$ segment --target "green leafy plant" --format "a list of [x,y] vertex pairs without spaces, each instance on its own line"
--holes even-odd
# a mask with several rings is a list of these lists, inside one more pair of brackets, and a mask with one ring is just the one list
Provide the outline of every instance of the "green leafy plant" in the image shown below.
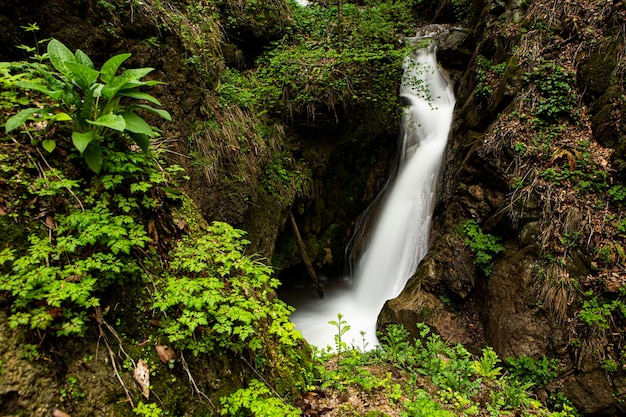
[[506,249],[502,244],[498,243],[499,239],[495,236],[489,234],[483,233],[478,223],[474,220],[467,220],[462,226],[462,231],[465,238],[464,242],[472,251],[476,257],[474,262],[486,275],[490,275],[493,270],[493,264],[492,264],[494,256]]
[[[187,349],[195,354],[228,352],[237,356],[246,355],[259,371],[282,376],[277,388],[281,392],[296,390],[303,381],[291,373],[293,368],[301,359],[304,352],[297,348],[302,342],[302,337],[288,318],[293,309],[273,295],[280,282],[273,276],[273,269],[260,260],[244,255],[244,247],[248,242],[243,238],[244,232],[222,222],[215,222],[200,234],[184,237],[170,253],[170,261],[156,292],[153,308],[166,313],[161,323],[162,331],[176,349]],[[284,378],[287,372],[292,378]]]
[[473,367],[476,372],[478,376],[490,379],[494,379],[501,375],[502,368],[496,365],[501,362],[494,350],[490,347],[488,347],[483,349],[483,354],[481,359],[473,362]]
[[521,356],[517,359],[509,358],[506,361],[512,377],[524,383],[529,383],[533,386],[544,386],[553,380],[558,376],[558,369],[561,362],[557,359],[550,359],[544,356],[540,359],[536,359],[526,356]]
[[430,394],[423,390],[418,390],[413,395],[413,399],[406,401],[403,405],[405,410],[401,412],[401,417],[413,417],[417,416],[422,417],[455,417],[458,415],[451,411],[443,409],[441,405],[432,399]]
[[553,61],[544,61],[540,66],[525,76],[524,80],[535,84],[540,94],[540,98],[536,109],[536,113],[540,124],[552,124],[557,122],[560,117],[570,117],[574,115],[577,101],[571,86],[575,84],[574,75],[563,67]]
[[226,397],[220,399],[222,415],[236,417],[246,417],[250,416],[261,417],[273,417],[277,416],[292,417],[299,417],[301,414],[301,410],[286,403],[272,393],[265,383],[253,379],[249,384],[247,388],[243,388]]
[[599,297],[594,296],[592,291],[589,291],[584,294],[589,298],[584,301],[581,309],[578,314],[578,319],[589,326],[596,329],[603,330],[607,330],[614,326],[617,320],[626,320],[626,303],[620,298],[612,300],[605,300]]
[[397,364],[400,367],[404,367],[412,364],[411,359],[414,353],[410,340],[410,336],[408,330],[400,325],[393,324],[386,327],[384,334],[378,336],[383,345],[382,349],[380,349],[382,358]]
[[29,219],[28,214],[15,213],[16,219],[28,224],[32,231],[23,242],[12,242],[0,252],[0,291],[6,291],[11,300],[11,314],[8,322],[14,328],[20,326],[52,332],[57,335],[79,335],[84,332],[88,316],[100,303],[102,295],[114,285],[140,281],[145,276],[137,257],[145,257],[143,251],[153,242],[148,232],[148,224],[153,223],[156,212],[169,206],[175,196],[167,193],[174,167],[162,170],[155,166],[152,152],[127,152],[110,150],[107,146],[104,150],[106,156],[100,176],[92,177],[89,184],[83,179],[68,179],[59,169],[51,168],[31,178],[26,170],[10,184],[7,198],[44,201],[49,212],[45,231]]
[[346,342],[342,338],[352,327],[343,319],[343,315],[339,312],[337,315],[337,320],[332,320],[328,323],[336,328],[336,332],[334,336],[335,346],[336,351],[337,355],[341,356],[341,353],[348,349]]
[[[101,171],[103,156],[102,147],[116,140],[118,135],[129,136],[145,152],[148,148],[150,139],[157,135],[156,130],[145,121],[137,112],[141,110],[149,111],[171,121],[171,117],[167,111],[155,108],[145,102],[161,106],[160,102],[154,97],[138,90],[143,86],[151,86],[162,83],[154,80],[144,81],[143,77],[152,72],[154,68],[127,69],[116,75],[120,67],[132,54],[117,54],[105,62],[100,70],[96,70],[92,61],[83,51],[78,50],[73,54],[65,45],[53,38],[47,45],[47,56],[52,67],[32,64],[32,70],[39,77],[18,81],[14,84],[22,89],[33,90],[48,97],[49,102],[47,106],[24,109],[7,120],[5,127],[7,134],[30,121],[44,122],[49,125],[56,122],[63,122],[69,125],[73,145],[83,156],[90,169],[97,173]],[[42,146],[51,153],[57,146],[56,139],[43,139]],[[131,102],[125,104],[124,99]]]
[[78,378],[71,375],[67,377],[66,382],[59,390],[60,396],[62,401],[73,400],[78,400],[83,398],[87,395],[80,389],[78,382]]
[[133,411],[136,415],[146,417],[161,417],[163,414],[163,410],[155,403],[151,403],[147,404],[140,401],[134,409],[133,407]]
[[505,62],[494,65],[489,59],[482,55],[479,55],[476,60],[476,75],[477,83],[475,89],[475,93],[479,98],[488,99],[493,95],[494,87],[494,80],[503,76],[508,62]]

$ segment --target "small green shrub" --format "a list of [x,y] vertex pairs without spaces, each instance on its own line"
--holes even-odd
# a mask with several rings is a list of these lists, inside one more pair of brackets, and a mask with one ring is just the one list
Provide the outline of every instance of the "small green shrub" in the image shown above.
[[301,414],[301,410],[286,403],[281,399],[272,394],[266,384],[255,379],[249,382],[248,388],[243,388],[226,397],[220,398],[221,406],[221,414],[226,416],[239,417],[247,417],[251,416],[260,417],[299,417]]
[[538,360],[532,358],[527,356],[521,356],[517,359],[509,358],[506,361],[512,377],[526,384],[531,384],[531,386],[544,386],[553,380],[558,376],[558,372],[560,361],[556,359],[550,359],[545,356]]
[[[139,87],[163,84],[158,81],[143,81],[143,77],[152,72],[153,68],[128,69],[117,75],[118,69],[132,55],[127,53],[114,56],[105,62],[100,70],[96,70],[90,58],[79,49],[73,54],[65,45],[53,38],[48,44],[47,56],[53,68],[42,64],[32,64],[28,67],[28,75],[20,79],[20,74],[15,75],[18,79],[14,85],[19,88],[35,91],[46,96],[49,102],[44,105],[22,110],[8,119],[5,126],[7,134],[23,125],[28,121],[44,122],[49,126],[60,121],[69,126],[73,145],[83,156],[90,169],[99,174],[102,165],[103,155],[103,147],[118,140],[118,136],[127,136],[137,143],[142,150],[147,151],[150,139],[156,136],[156,131],[137,112],[141,110],[152,112],[170,121],[172,119],[168,112],[143,103],[147,102],[160,106],[160,102],[149,94],[139,91]],[[47,138],[42,141],[42,146],[51,153],[57,146],[56,139]],[[131,103],[125,104],[121,99],[125,99]]]
[[163,414],[163,410],[155,403],[151,403],[147,404],[140,401],[134,409],[133,407],[133,411],[136,415],[146,417],[161,417]]
[[578,319],[589,326],[596,329],[603,330],[609,330],[616,320],[626,320],[626,303],[620,298],[612,300],[607,300],[594,296],[592,291],[589,291],[584,294],[589,298],[584,301],[581,309],[578,314]]
[[494,65],[489,59],[479,54],[476,61],[477,66],[476,69],[476,75],[477,83],[475,89],[476,96],[483,99],[489,99],[493,94],[493,80],[494,78],[503,76],[508,62],[505,62]]
[[274,292],[280,283],[273,275],[273,270],[261,260],[244,255],[244,247],[248,242],[243,238],[244,232],[222,222],[214,222],[211,226],[197,234],[184,237],[171,252],[167,270],[162,276],[155,294],[153,308],[165,313],[162,323],[161,330],[175,348],[188,350],[197,355],[203,353],[222,354],[227,353],[248,358],[260,372],[273,377],[279,392],[296,392],[304,382],[301,377],[292,372],[305,359],[306,353],[302,348],[303,338],[289,318],[293,309],[276,297]]
[[625,204],[626,202],[626,187],[625,187],[621,185],[615,185],[608,190],[608,194],[609,194],[613,202],[621,204]]
[[501,375],[502,368],[497,365],[501,362],[494,350],[490,347],[488,347],[483,349],[483,355],[481,359],[473,362],[473,367],[479,377],[487,378],[492,380],[496,378]]
[[164,191],[167,187],[169,174],[155,169],[152,153],[110,151],[105,147],[106,158],[100,177],[94,177],[87,186],[83,180],[68,179],[57,169],[45,170],[42,177],[34,178],[21,178],[31,186],[21,187],[28,200],[36,197],[58,205],[56,214],[48,219],[49,233],[34,232],[29,235],[25,251],[11,245],[0,252],[0,265],[4,265],[9,272],[0,274],[0,290],[8,292],[12,299],[10,322],[11,327],[24,326],[34,329],[51,330],[57,335],[83,334],[89,311],[100,305],[100,298],[110,286],[141,280],[144,274],[136,258],[151,242],[146,225],[157,206],[167,200]]
[[526,81],[535,84],[540,93],[540,98],[536,110],[536,115],[541,122],[547,124],[552,124],[557,122],[561,117],[570,117],[574,116],[577,103],[577,99],[571,86],[575,85],[574,74],[552,61],[544,61],[540,66],[525,76]]
[[462,232],[465,238],[464,243],[467,244],[475,255],[475,263],[486,275],[490,275],[493,270],[493,259],[495,255],[505,250],[505,248],[502,244],[498,243],[499,239],[492,235],[483,233],[478,223],[474,220],[469,220],[462,225]]

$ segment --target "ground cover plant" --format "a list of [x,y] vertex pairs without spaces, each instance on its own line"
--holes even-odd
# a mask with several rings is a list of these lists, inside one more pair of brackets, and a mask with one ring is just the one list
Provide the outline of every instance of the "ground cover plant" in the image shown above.
[[559,361],[545,359],[537,360],[527,357],[502,361],[491,348],[486,347],[478,354],[472,354],[463,346],[449,344],[423,324],[417,324],[420,336],[413,340],[406,329],[399,325],[390,325],[380,337],[381,345],[364,353],[360,347],[347,343],[342,337],[349,325],[340,314],[330,325],[337,329],[335,345],[315,350],[314,363],[309,375],[312,390],[305,394],[298,404],[306,415],[322,412],[329,416],[504,416],[550,416],[555,417],[578,416],[576,410],[556,387],[542,403],[535,394],[549,383],[558,381]]
[[[205,224],[194,205],[179,187],[178,180],[186,180],[181,167],[165,162],[158,128],[147,123],[142,115],[152,113],[169,120],[168,112],[154,107],[160,101],[139,89],[156,85],[160,81],[143,79],[152,68],[130,69],[121,66],[131,55],[122,53],[107,60],[98,72],[88,56],[79,50],[72,52],[55,39],[48,41],[48,52],[36,62],[2,63],[0,80],[15,100],[5,100],[0,155],[1,210],[0,292],[8,307],[10,327],[24,332],[36,342],[28,357],[42,359],[48,342],[54,344],[99,333],[110,354],[109,363],[136,414],[157,415],[163,410],[146,402],[152,387],[142,378],[140,390],[128,390],[123,375],[158,374],[154,365],[125,352],[148,355],[132,334],[150,333],[150,339],[170,344],[182,357],[230,357],[273,388],[271,392],[290,396],[300,391],[303,378],[292,370],[308,356],[302,339],[288,319],[291,309],[273,295],[278,282],[264,259],[244,254],[245,233],[225,223]],[[60,389],[60,401],[68,406],[85,398],[73,373]],[[179,366],[194,381],[186,361],[170,362],[171,370]],[[219,412],[207,395],[204,410]],[[116,357],[108,340],[117,341],[120,355]],[[159,327],[149,331],[150,320],[160,320]]]

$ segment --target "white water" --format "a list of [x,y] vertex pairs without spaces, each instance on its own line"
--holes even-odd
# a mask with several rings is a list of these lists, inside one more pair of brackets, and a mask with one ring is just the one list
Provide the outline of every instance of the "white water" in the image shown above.
[[351,329],[341,340],[362,349],[371,349],[379,343],[375,335],[376,320],[385,302],[399,294],[427,252],[432,214],[435,198],[437,179],[448,137],[455,101],[451,86],[443,73],[438,69],[435,44],[431,44],[410,54],[405,61],[400,93],[404,100],[411,104],[404,108],[401,133],[401,158],[397,177],[388,190],[371,238],[358,262],[353,279],[348,278],[333,288],[325,288],[326,298],[320,300],[313,298],[304,303],[299,303],[291,318],[308,342],[319,347],[334,346],[334,339],[337,329],[327,323],[331,320],[337,320],[337,314],[341,313]]

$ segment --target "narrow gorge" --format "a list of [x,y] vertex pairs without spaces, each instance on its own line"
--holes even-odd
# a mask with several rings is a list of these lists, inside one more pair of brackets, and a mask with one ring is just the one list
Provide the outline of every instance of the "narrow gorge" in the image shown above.
[[[165,416],[248,415],[369,416],[470,415],[623,416],[626,387],[626,3],[622,0],[338,0],[201,0],[0,0],[0,209],[0,416]],[[433,44],[417,53],[409,47],[418,28],[447,28],[429,35]],[[303,339],[320,348],[340,346],[341,354],[321,353]],[[320,301],[311,278],[322,284],[326,297]]]

